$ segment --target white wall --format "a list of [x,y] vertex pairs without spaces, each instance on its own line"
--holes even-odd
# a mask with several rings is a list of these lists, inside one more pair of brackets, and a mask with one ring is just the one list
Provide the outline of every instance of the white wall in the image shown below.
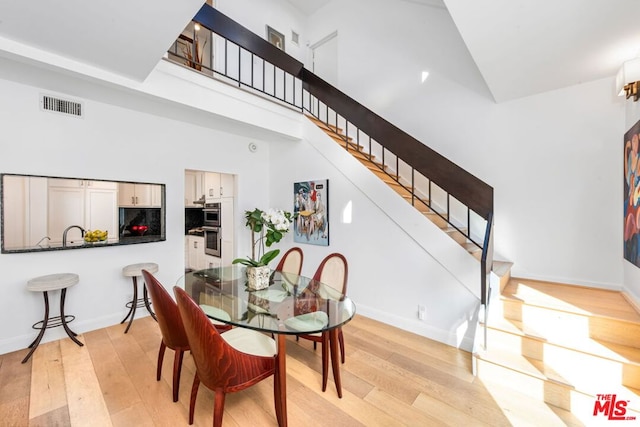
[[[288,2],[283,0],[243,0],[239,1],[233,0],[217,0],[215,7],[220,11],[261,37],[266,39],[266,24],[285,36],[285,52],[299,61],[304,62],[306,58],[306,51],[305,40],[307,40],[306,31],[307,24],[305,15]],[[299,36],[298,46],[292,43],[291,34],[294,30]]]
[[[93,99],[101,93],[102,88],[77,80],[50,72],[24,67],[22,74],[40,85],[18,83],[0,78],[0,113],[3,123],[0,163],[0,172],[162,183],[166,185],[166,242],[86,249],[34,253],[0,254],[3,296],[0,300],[0,353],[25,348],[36,335],[30,325],[42,319],[44,310],[42,295],[26,291],[26,281],[33,277],[58,272],[74,272],[80,275],[80,283],[68,291],[66,313],[75,315],[76,319],[71,326],[79,333],[118,323],[126,314],[125,304],[132,296],[131,278],[122,277],[121,270],[127,264],[150,261],[159,263],[158,278],[169,288],[184,272],[184,169],[221,171],[237,174],[238,198],[262,205],[269,204],[269,144],[258,139],[241,136],[241,129],[235,134],[171,119],[170,115],[180,110],[161,104],[155,105],[156,115],[116,105],[115,101],[126,104],[132,100],[129,96],[112,91],[108,103]],[[86,116],[81,119],[39,111],[39,92],[58,93],[65,87],[75,87],[75,96],[84,100]],[[65,336],[60,327],[45,333],[45,341]],[[255,142],[260,149],[252,155],[247,148],[249,142]],[[52,295],[52,312],[57,313],[57,295]],[[240,251],[245,235],[239,233]],[[215,127],[216,118],[211,115],[210,120]]]
[[[293,210],[293,182],[329,179],[329,192],[328,203],[330,243],[328,247],[295,242],[290,232],[279,246],[284,250],[292,246],[300,246],[304,251],[303,275],[312,276],[323,258],[331,252],[340,252],[349,260],[348,293],[355,303],[358,313],[454,346],[471,349],[476,323],[471,321],[479,304],[479,267],[477,261],[456,243],[421,215],[312,123],[308,121],[303,141],[298,144],[274,143],[271,149],[271,190],[273,207]],[[426,307],[426,319],[418,320],[418,304]],[[473,277],[466,277],[469,271]]]
[[[366,0],[343,0],[332,2],[310,17],[310,39],[338,31],[340,89],[494,187],[495,195],[495,246],[498,258],[515,262],[512,275],[578,284],[618,288],[622,285],[621,250],[622,229],[619,215],[621,164],[619,143],[623,124],[623,102],[613,94],[613,77],[502,104],[495,104],[447,11],[443,9],[405,1]],[[429,78],[422,84],[421,71],[429,71]]]

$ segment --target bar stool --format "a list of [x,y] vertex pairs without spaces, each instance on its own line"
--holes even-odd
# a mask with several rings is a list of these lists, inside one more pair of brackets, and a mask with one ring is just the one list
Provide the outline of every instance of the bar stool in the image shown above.
[[[56,327],[62,325],[68,336],[79,346],[83,346],[83,343],[76,338],[77,334],[68,327],[68,323],[74,320],[76,316],[64,314],[64,307],[67,288],[71,287],[79,282],[79,275],[72,273],[59,273],[33,278],[27,282],[27,290],[34,292],[42,292],[44,297],[45,307],[44,319],[32,325],[32,329],[41,329],[35,340],[29,346],[30,350],[26,357],[21,361],[25,364],[32,355],[40,343],[46,329]],[[49,318],[49,303],[48,292],[61,289],[60,302],[60,315],[55,317]]]
[[157,317],[151,308],[146,286],[143,282],[143,298],[138,298],[138,289],[137,278],[142,276],[142,269],[146,270],[153,274],[157,272],[159,268],[156,263],[138,263],[125,266],[122,270],[124,276],[128,277],[132,277],[133,285],[133,299],[125,305],[130,311],[120,323],[121,324],[130,318],[129,322],[125,330],[125,334],[127,333],[135,317],[136,308],[141,307],[139,308],[145,307],[152,317],[157,321]]

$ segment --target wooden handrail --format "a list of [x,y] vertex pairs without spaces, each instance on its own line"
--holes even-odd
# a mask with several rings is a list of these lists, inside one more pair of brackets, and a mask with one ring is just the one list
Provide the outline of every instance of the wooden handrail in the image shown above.
[[320,100],[372,138],[412,167],[486,220],[493,211],[493,188],[481,180],[422,143],[418,140],[390,123],[306,69],[303,64],[209,5],[205,4],[193,19],[204,27],[229,40],[297,78],[301,79],[305,90]]
[[485,219],[493,209],[493,188],[400,129],[329,84],[308,70],[303,68],[302,73],[303,88],[329,106],[340,115],[346,118],[358,128],[404,161]]

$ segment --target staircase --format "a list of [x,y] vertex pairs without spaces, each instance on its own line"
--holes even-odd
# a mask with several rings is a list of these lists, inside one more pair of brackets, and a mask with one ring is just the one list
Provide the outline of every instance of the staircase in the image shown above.
[[[396,174],[391,171],[374,157],[370,157],[365,152],[363,147],[355,143],[352,139],[346,137],[343,130],[334,126],[324,122],[311,115],[308,114],[305,116],[315,124],[337,143],[344,148],[355,158],[409,203],[412,203],[411,184],[400,177],[398,181],[392,176]],[[426,203],[416,200],[413,206],[420,211],[424,216],[435,224],[469,252],[479,259],[481,255],[481,248],[470,241],[463,233],[467,230],[460,227],[457,229],[451,226],[444,217],[443,213],[438,214],[433,208],[429,207]],[[427,195],[421,194],[421,200],[428,200]]]
[[[522,394],[544,403],[560,412],[567,411],[582,424],[590,425],[609,420],[603,408],[594,415],[597,395],[616,395],[616,401],[627,402],[624,417],[636,417],[636,423],[640,421],[640,314],[619,292],[606,290],[512,278],[491,305],[487,327],[488,349],[476,351],[472,357],[477,374],[484,384],[510,388],[516,394]],[[604,407],[607,400],[598,403]],[[637,424],[631,421],[621,425]]]

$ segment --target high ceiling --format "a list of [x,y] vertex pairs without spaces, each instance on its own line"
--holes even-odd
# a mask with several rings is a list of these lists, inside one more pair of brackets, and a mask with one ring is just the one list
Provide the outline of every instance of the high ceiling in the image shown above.
[[508,100],[616,75],[623,62],[640,55],[640,26],[637,21],[640,11],[640,0],[484,0],[480,1],[460,0],[444,0],[447,7],[466,45],[497,102]]
[[[404,1],[438,7],[446,5],[461,35],[496,101],[500,102],[615,75],[622,63],[640,54],[640,26],[635,22],[640,13],[640,0],[389,0]],[[34,48],[49,52],[139,81],[146,77],[169,46],[202,5],[203,0],[128,0],[125,8],[118,2],[29,0],[0,2],[0,55],[16,54]],[[306,14],[313,13],[331,0],[287,0]]]

